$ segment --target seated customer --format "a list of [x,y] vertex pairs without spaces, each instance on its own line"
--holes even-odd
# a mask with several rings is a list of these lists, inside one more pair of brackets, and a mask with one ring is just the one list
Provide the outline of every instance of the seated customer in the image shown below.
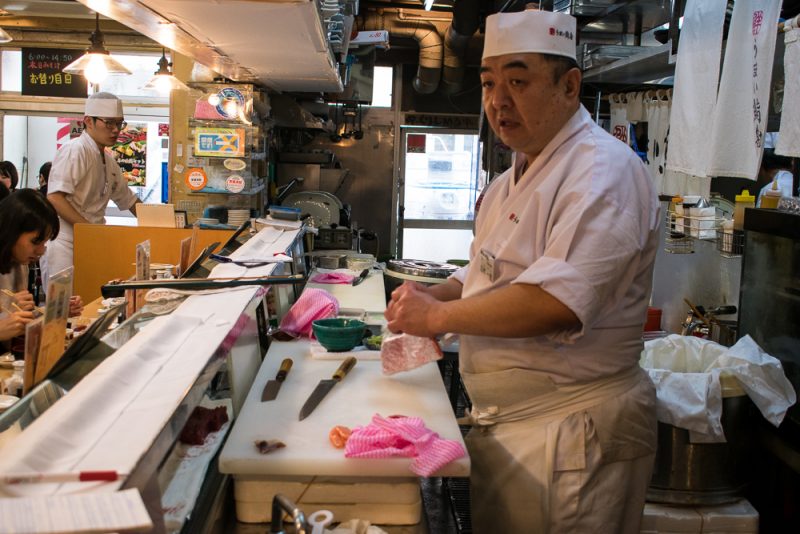
[[[5,342],[24,333],[25,325],[33,319],[34,304],[32,295],[27,291],[28,275],[28,265],[38,260],[44,253],[47,241],[55,238],[59,231],[59,221],[55,210],[48,200],[37,191],[32,189],[23,189],[5,198],[0,204],[0,289],[5,295],[0,302],[6,303],[0,314],[0,342]],[[83,308],[81,298],[76,296],[70,300],[70,316],[79,315]]]
[[797,192],[793,190],[793,176],[790,171],[791,167],[791,158],[775,154],[773,149],[766,148],[763,153],[761,165],[757,179],[756,186],[760,188],[756,202],[756,207],[760,207],[762,198],[767,190],[771,189],[773,181],[777,181],[777,187],[781,192],[782,196],[787,197],[795,196]]
[[15,165],[10,161],[0,161],[0,179],[8,188],[12,192],[16,190],[19,182],[19,176]]
[[50,171],[52,166],[52,162],[45,162],[40,168],[38,178],[39,190],[42,194],[47,195],[48,183]]

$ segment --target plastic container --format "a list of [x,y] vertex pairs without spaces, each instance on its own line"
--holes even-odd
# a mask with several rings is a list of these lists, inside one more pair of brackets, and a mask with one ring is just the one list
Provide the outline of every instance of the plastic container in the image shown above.
[[777,209],[779,201],[783,196],[776,178],[772,183],[771,188],[765,191],[760,201],[760,207],[766,209]]
[[743,227],[745,211],[746,208],[755,208],[755,197],[750,194],[749,190],[745,189],[741,194],[735,197],[734,218],[733,216],[734,224],[734,230],[742,231]]
[[662,309],[653,307],[648,307],[647,315],[647,319],[644,328],[645,332],[653,331],[657,331],[661,330]]

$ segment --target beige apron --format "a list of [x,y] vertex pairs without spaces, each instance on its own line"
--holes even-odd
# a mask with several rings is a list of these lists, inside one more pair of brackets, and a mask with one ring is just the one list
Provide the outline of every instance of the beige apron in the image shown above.
[[556,385],[544,374],[522,369],[477,374],[463,373],[463,380],[473,405],[470,419],[473,426],[466,440],[472,462],[471,489],[473,531],[477,533],[614,532],[638,533],[646,489],[650,479],[656,444],[655,391],[649,378],[638,366],[607,378],[582,384]]

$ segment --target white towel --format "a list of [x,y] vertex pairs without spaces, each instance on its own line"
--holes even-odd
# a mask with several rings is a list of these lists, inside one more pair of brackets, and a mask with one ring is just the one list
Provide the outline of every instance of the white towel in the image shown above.
[[648,165],[656,190],[660,193],[663,189],[664,184],[667,137],[669,130],[669,123],[671,102],[667,100],[655,99],[651,99],[646,101],[646,119],[648,123]]
[[737,0],[734,7],[727,43],[711,138],[711,152],[707,174],[713,176],[726,176],[756,179],[759,169],[768,115],[769,95],[779,12],[782,3],[772,0]]
[[686,3],[674,79],[675,83],[670,123],[668,169],[692,175],[705,176],[708,165],[708,143],[711,133],[711,120],[717,99],[723,24],[727,0],[690,0]]
[[626,117],[627,113],[626,103],[622,101],[622,95],[611,94],[610,97],[610,132],[613,136],[622,141],[630,146],[629,132],[630,126]]
[[647,120],[645,110],[645,101],[643,92],[638,92],[634,93],[627,93],[626,96],[627,103],[626,104],[626,120],[633,123],[641,121]]
[[785,81],[779,135],[775,150],[776,154],[792,157],[800,157],[800,84],[797,83],[800,78],[800,29],[794,28],[785,33],[784,38],[785,47],[784,60],[784,77]]

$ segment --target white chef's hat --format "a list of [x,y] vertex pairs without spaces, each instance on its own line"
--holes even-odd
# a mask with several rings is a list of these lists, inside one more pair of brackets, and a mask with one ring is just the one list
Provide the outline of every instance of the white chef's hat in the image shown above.
[[98,92],[89,96],[86,102],[85,109],[85,116],[95,117],[116,118],[124,118],[123,105],[120,99],[116,96],[107,92]]
[[508,54],[529,53],[538,53],[562,56],[576,60],[576,18],[566,14],[528,9],[520,12],[502,13],[493,14],[486,19],[486,25],[483,58]]

